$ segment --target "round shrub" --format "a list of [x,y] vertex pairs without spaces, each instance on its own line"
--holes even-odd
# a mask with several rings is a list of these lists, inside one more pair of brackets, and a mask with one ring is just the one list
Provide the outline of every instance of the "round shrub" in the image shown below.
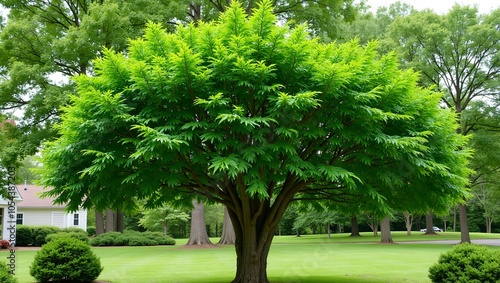
[[33,233],[32,228],[28,226],[18,225],[16,228],[16,246],[29,246],[33,244]]
[[45,245],[38,251],[30,268],[30,273],[39,283],[56,282],[92,282],[98,277],[102,270],[100,259],[93,253],[89,245],[79,240],[69,237],[62,237],[54,239]]
[[10,273],[8,268],[6,264],[2,262],[0,262],[0,282],[5,283],[16,283],[18,282],[16,278]]
[[441,255],[437,263],[429,268],[429,276],[432,282],[437,283],[495,283],[500,282],[500,252],[487,249],[486,247],[482,246],[467,244],[461,244],[456,246],[450,251]]

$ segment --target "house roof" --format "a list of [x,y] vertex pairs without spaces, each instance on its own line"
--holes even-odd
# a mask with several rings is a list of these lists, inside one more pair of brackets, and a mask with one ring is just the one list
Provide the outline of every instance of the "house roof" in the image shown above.
[[53,205],[55,198],[41,198],[41,194],[46,191],[44,188],[39,186],[26,184],[17,185],[18,190],[23,199],[17,206],[21,208],[40,208],[66,207],[63,205]]

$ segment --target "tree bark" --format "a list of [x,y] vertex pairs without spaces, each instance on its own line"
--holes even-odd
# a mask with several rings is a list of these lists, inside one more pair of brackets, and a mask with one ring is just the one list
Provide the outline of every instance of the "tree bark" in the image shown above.
[[204,207],[203,202],[200,202],[195,199],[193,199],[192,203],[194,208],[193,209],[191,217],[191,224],[190,237],[186,245],[188,246],[193,245],[202,245],[207,244],[211,245],[212,244],[209,238],[207,233],[205,220],[204,213]]
[[106,223],[104,224],[106,224],[105,228],[106,232],[108,232],[115,231],[114,220],[114,214],[112,210],[108,208],[107,210],[106,208],[106,220],[105,218]]
[[123,233],[124,231],[124,215],[122,211],[117,210],[115,214],[115,221],[116,231]]
[[351,232],[350,236],[361,236],[359,231],[359,227],[358,223],[357,218],[356,216],[352,216],[351,219]]
[[408,236],[411,236],[411,232],[413,221],[413,216],[409,213],[408,212],[404,212],[403,214],[405,221],[406,231]]
[[327,225],[327,231],[328,237],[330,240],[331,236],[331,226],[329,222]]
[[437,233],[434,230],[433,219],[433,215],[432,210],[429,210],[429,212],[426,216],[426,230],[425,234],[428,235],[434,235]]
[[467,209],[465,205],[463,204],[459,204],[459,215],[460,221],[461,239],[461,243],[471,243],[469,231],[467,215]]
[[[237,257],[236,265],[237,265],[235,278],[231,283],[269,283],[267,276],[267,259],[274,234],[284,210],[284,209],[277,211],[275,215],[270,215],[263,211],[259,213],[243,212],[241,210],[239,214],[231,210],[228,210],[236,235],[235,249]],[[278,221],[271,221],[268,219],[278,219]],[[254,217],[258,214],[262,217]]]
[[224,214],[223,221],[222,234],[218,244],[228,245],[231,244],[235,244],[235,237],[236,239],[234,228],[228,213],[227,207],[224,207]]
[[390,229],[390,219],[387,215],[380,223],[381,231],[381,243],[393,243],[392,237]]
[[101,211],[95,210],[96,231],[96,236],[99,235],[103,234],[105,232],[104,225],[104,217]]
[[493,220],[493,217],[486,217],[486,233],[492,233],[491,228]]

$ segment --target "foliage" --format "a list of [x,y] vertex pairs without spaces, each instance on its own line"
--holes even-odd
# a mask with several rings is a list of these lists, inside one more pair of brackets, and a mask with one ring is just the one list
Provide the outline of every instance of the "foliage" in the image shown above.
[[93,253],[89,245],[79,240],[69,237],[62,237],[53,240],[46,244],[38,251],[30,268],[30,274],[41,283],[50,282],[90,282],[94,280],[98,277],[102,270],[100,259]]
[[87,227],[87,234],[89,237],[97,235],[96,234],[96,228],[94,227]]
[[162,245],[175,245],[175,241],[173,238],[166,236],[159,232],[149,232],[127,231],[123,232],[125,233],[113,232],[109,232],[99,235],[92,239],[91,238],[90,244],[93,246],[139,246]]
[[168,233],[168,226],[172,225],[189,222],[190,216],[184,212],[175,209],[167,205],[157,208],[147,209],[143,211],[143,215],[139,221],[140,225],[144,227],[150,231],[162,231],[166,236]]
[[0,282],[5,283],[16,283],[18,282],[15,276],[14,275],[10,273],[10,271],[5,263],[1,262],[0,263]]
[[[322,44],[310,35],[304,25],[292,28],[286,24],[278,24],[269,1],[263,1],[249,18],[236,1],[217,22],[177,27],[176,33],[168,33],[159,25],[150,23],[141,39],[131,40],[126,56],[106,49],[103,57],[94,61],[95,76],[78,76],[74,78],[79,94],[71,96],[71,106],[66,107],[58,130],[62,137],[46,144],[43,154],[44,169],[43,184],[54,188],[46,194],[56,197],[57,203],[67,203],[70,209],[85,207],[135,209],[137,199],[145,201],[147,207],[158,207],[169,201],[187,202],[198,195],[226,205],[234,226],[238,244],[258,243],[254,252],[266,258],[272,236],[285,210],[293,200],[313,201],[362,202],[381,213],[404,206],[424,209],[445,207],[447,203],[464,198],[467,173],[465,139],[456,134],[454,112],[439,108],[440,95],[416,85],[418,75],[410,70],[400,70],[395,55],[379,56],[373,43],[361,48],[357,42]],[[265,267],[253,268],[238,266],[239,283],[258,275],[246,273],[257,269],[264,273]],[[238,253],[250,251],[251,247],[238,247]]]
[[0,240],[0,248],[2,249],[6,249],[8,248],[10,244],[8,240]]
[[60,233],[56,233],[47,235],[45,240],[46,242],[47,243],[55,239],[57,239],[63,237],[69,237],[77,239],[83,242],[88,244],[89,243],[89,239],[87,234],[84,232],[58,232]]
[[460,282],[465,283],[474,282],[479,283],[498,282],[500,279],[500,251],[490,250],[483,246],[467,244],[461,244],[456,246],[450,251],[441,255],[437,263],[429,268],[429,276],[432,282],[441,283],[455,283]]
[[28,246],[33,245],[33,234],[32,227],[30,226],[21,225],[17,225],[16,230],[16,246]]
[[[60,228],[53,226],[36,226],[18,225],[16,231],[16,246],[40,246],[44,245],[47,241],[47,236],[53,234],[64,233],[79,234],[85,234],[84,230],[76,227]],[[83,241],[83,236],[76,236],[74,237],[80,237]]]
[[53,226],[32,226],[32,233],[33,241],[32,245],[35,246],[40,246],[44,245],[47,241],[46,242],[46,237],[50,234],[58,233],[60,230],[60,228]]

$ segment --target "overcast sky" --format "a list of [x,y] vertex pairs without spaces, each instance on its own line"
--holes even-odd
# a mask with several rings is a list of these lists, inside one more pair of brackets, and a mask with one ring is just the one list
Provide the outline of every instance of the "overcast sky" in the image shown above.
[[[479,9],[480,13],[488,13],[492,10],[500,7],[500,2],[496,0],[400,0],[400,2],[408,3],[418,10],[429,8],[433,10],[438,13],[447,13],[452,6],[456,3],[463,5],[472,5],[477,4]],[[374,13],[379,6],[388,6],[392,3],[397,2],[397,0],[367,0],[368,5],[372,7],[371,9]]]

